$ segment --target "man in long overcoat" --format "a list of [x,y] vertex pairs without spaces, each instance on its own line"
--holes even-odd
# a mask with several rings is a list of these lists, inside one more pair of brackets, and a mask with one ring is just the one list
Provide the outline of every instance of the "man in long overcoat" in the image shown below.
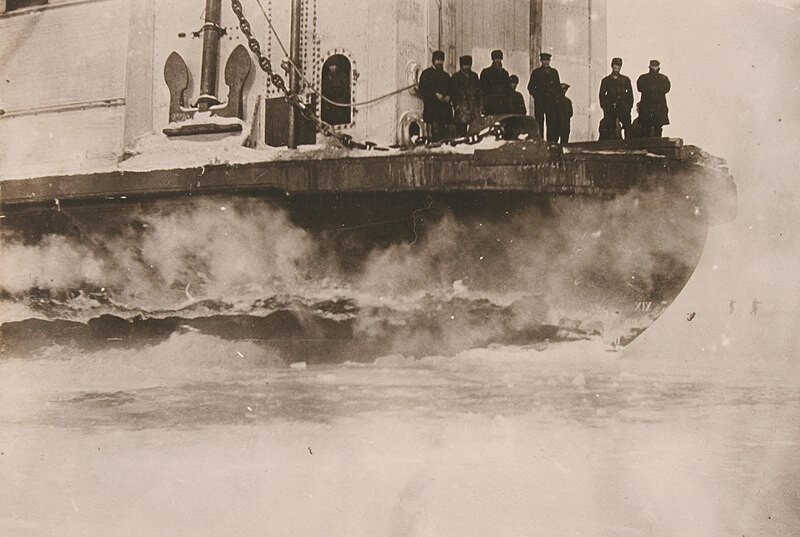
[[669,124],[668,109],[666,95],[671,89],[671,84],[668,77],[660,73],[660,61],[651,59],[649,66],[649,72],[641,75],[637,81],[637,88],[641,94],[641,98],[639,106],[639,117],[644,137],[662,137],[662,127]]
[[437,50],[432,53],[432,66],[426,69],[421,73],[418,86],[424,103],[423,119],[429,127],[429,134],[432,141],[440,141],[447,138],[449,129],[453,119],[451,100],[451,76],[443,69],[445,57],[444,51]]
[[605,115],[600,123],[600,140],[617,139],[617,121],[621,124],[626,139],[630,138],[631,114],[634,100],[631,82],[627,76],[621,74],[622,58],[613,58],[611,63],[612,73],[602,79],[599,94],[600,105]]
[[562,95],[560,77],[558,71],[550,66],[552,55],[545,52],[540,54],[541,66],[535,69],[531,74],[527,89],[533,98],[534,102],[534,116],[544,136],[545,130],[545,121],[547,125],[547,141],[554,142],[558,139],[558,129],[556,114],[556,105]]
[[457,137],[466,135],[470,124],[479,117],[481,106],[481,89],[479,77],[471,68],[473,61],[471,56],[466,55],[459,58],[460,70],[451,77],[452,101],[454,109],[454,120]]
[[480,78],[484,112],[487,115],[497,115],[509,113],[510,105],[510,94],[511,90],[510,75],[502,66],[503,54],[502,50],[495,50],[491,52],[492,65],[482,70]]

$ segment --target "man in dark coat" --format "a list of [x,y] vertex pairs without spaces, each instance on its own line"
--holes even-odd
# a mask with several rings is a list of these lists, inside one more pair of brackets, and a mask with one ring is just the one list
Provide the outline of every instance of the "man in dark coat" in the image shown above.
[[555,106],[556,110],[555,114],[557,127],[557,139],[554,141],[563,145],[569,143],[569,139],[571,130],[571,119],[573,116],[573,106],[572,102],[566,95],[570,85],[565,83],[560,83],[560,96]]
[[547,141],[555,142],[558,137],[558,127],[556,123],[556,104],[562,95],[560,78],[558,71],[550,66],[552,54],[546,53],[540,53],[541,66],[531,72],[529,83],[527,88],[534,100],[534,116],[544,135],[546,121],[547,125]]
[[662,137],[662,127],[669,124],[668,111],[666,95],[671,89],[671,84],[668,78],[660,72],[660,61],[651,59],[649,66],[649,72],[641,75],[637,81],[637,88],[641,93],[640,108],[639,106],[640,120],[644,137]]
[[523,115],[527,115],[527,110],[524,98],[522,94],[516,90],[519,83],[519,79],[517,75],[510,75],[511,89],[511,100],[509,113]]
[[618,139],[617,124],[619,122],[625,132],[625,139],[630,138],[631,114],[634,100],[631,82],[627,76],[621,74],[622,58],[613,58],[611,63],[612,73],[602,79],[599,94],[600,105],[605,115],[600,123],[600,140]]
[[457,136],[463,136],[467,134],[469,125],[479,117],[481,106],[481,92],[480,81],[477,74],[471,70],[473,61],[471,56],[467,55],[459,58],[460,70],[451,77],[452,99],[455,115],[454,120]]
[[423,119],[429,127],[429,135],[431,140],[435,142],[447,138],[449,129],[453,118],[451,99],[451,77],[443,68],[445,57],[444,52],[437,50],[432,53],[432,66],[426,69],[421,73],[418,86],[424,104]]
[[501,50],[495,50],[491,52],[492,65],[482,70],[480,77],[484,113],[487,115],[498,115],[508,113],[510,108],[510,98],[511,86],[509,73],[502,67],[503,53]]

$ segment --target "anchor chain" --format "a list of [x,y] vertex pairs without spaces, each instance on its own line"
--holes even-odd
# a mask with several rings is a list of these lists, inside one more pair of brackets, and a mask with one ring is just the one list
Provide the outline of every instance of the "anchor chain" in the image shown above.
[[335,131],[333,127],[319,118],[310,107],[303,102],[299,95],[289,89],[281,75],[273,71],[271,61],[262,53],[260,43],[253,35],[251,25],[244,15],[241,0],[231,0],[231,7],[238,19],[240,28],[247,40],[249,48],[257,58],[259,66],[267,75],[269,80],[279,91],[283,93],[284,97],[291,106],[298,110],[302,117],[313,124],[318,132],[327,137],[335,138],[342,146],[353,149],[376,150],[388,151],[388,148],[380,147],[376,143],[369,141],[360,142],[355,140],[351,135]]
[[[273,71],[271,61],[263,54],[259,41],[254,37],[250,23],[243,13],[243,7],[240,0],[231,0],[231,7],[239,22],[240,29],[246,38],[250,49],[257,59],[259,66],[266,74],[270,83],[283,93],[285,100],[300,113],[302,117],[313,124],[318,132],[327,137],[335,138],[343,147],[353,149],[388,151],[389,148],[379,146],[377,143],[369,141],[357,141],[351,135],[337,131],[329,124],[318,117],[310,107],[306,105],[298,94],[289,89],[281,75]],[[434,142],[424,137],[417,138],[416,144],[428,147],[438,147],[444,145],[477,144],[487,136],[493,135],[499,139],[503,134],[503,127],[498,123],[486,128],[476,134]]]

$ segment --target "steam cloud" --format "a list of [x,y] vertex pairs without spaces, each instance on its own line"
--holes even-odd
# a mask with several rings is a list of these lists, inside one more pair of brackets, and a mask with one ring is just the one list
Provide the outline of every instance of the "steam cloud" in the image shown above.
[[35,245],[25,244],[21,237],[7,232],[2,244],[4,261],[0,274],[0,286],[7,302],[30,302],[32,298],[51,300],[37,310],[48,317],[84,320],[102,313],[124,314],[119,308],[148,316],[160,310],[176,310],[205,299],[224,302],[231,313],[250,314],[254,303],[280,295],[308,301],[346,300],[358,307],[356,331],[368,340],[395,334],[394,351],[435,347],[451,352],[507,338],[545,323],[556,324],[568,317],[585,329],[601,331],[611,312],[632,306],[621,301],[661,296],[664,274],[676,273],[678,290],[698,256],[703,225],[688,218],[675,218],[676,207],[631,195],[609,202],[569,199],[553,201],[545,210],[533,210],[501,222],[460,220],[446,213],[422,233],[418,241],[374,248],[358,263],[337,257],[336,239],[324,234],[312,234],[293,225],[285,211],[252,199],[200,199],[189,203],[121,212],[102,225],[76,217],[74,233],[46,236]]
[[301,276],[300,261],[309,257],[312,242],[305,232],[289,225],[283,213],[260,211],[255,203],[217,203],[203,201],[170,207],[168,215],[157,212],[139,212],[121,216],[112,229],[88,228],[80,237],[48,235],[38,245],[25,245],[12,236],[3,243],[4,262],[0,274],[0,287],[7,293],[17,297],[35,288],[57,294],[104,289],[116,300],[137,305],[143,309],[176,306],[186,301],[188,296],[209,297],[235,296],[250,288],[272,294],[296,287]]

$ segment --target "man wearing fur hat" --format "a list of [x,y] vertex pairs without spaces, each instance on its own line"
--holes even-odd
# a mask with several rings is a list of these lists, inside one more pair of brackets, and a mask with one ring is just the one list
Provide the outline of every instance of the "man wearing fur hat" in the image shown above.
[[671,84],[668,77],[660,73],[660,61],[651,59],[649,66],[649,72],[641,75],[637,81],[637,88],[641,94],[639,117],[644,137],[661,137],[663,126],[669,124],[668,109],[666,95],[671,89]]
[[452,99],[455,115],[454,120],[457,137],[466,135],[470,124],[480,115],[481,101],[481,89],[478,75],[471,69],[473,61],[471,56],[466,55],[459,58],[460,70],[452,76]]
[[492,65],[482,70],[480,78],[484,112],[487,115],[493,115],[508,114],[510,105],[510,96],[511,86],[509,73],[503,67],[503,52],[500,50],[495,50],[491,52]]
[[634,100],[631,82],[627,76],[621,74],[622,58],[614,58],[611,63],[612,72],[601,81],[599,96],[600,105],[605,115],[600,123],[600,140],[606,140],[619,138],[617,131],[618,121],[624,131],[626,140],[630,137],[631,117],[631,112]]
[[451,77],[443,68],[445,57],[444,51],[437,50],[432,53],[432,66],[422,72],[419,79],[419,92],[422,97],[424,106],[423,113],[423,119],[428,126],[430,139],[435,142],[440,141],[448,137],[448,133],[453,117],[451,101]]

